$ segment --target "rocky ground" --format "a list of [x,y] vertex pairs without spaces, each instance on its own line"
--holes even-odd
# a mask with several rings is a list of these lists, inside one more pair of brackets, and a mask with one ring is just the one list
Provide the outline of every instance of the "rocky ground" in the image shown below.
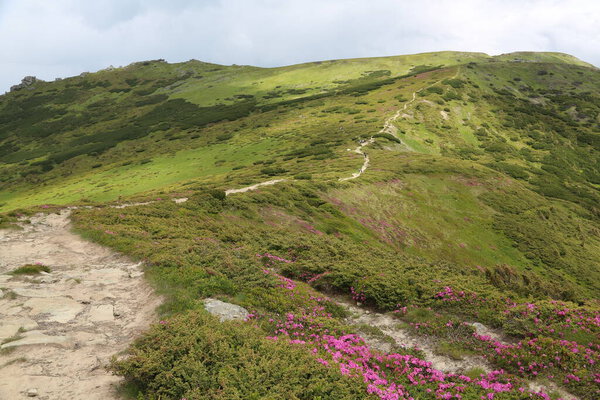
[[[0,400],[9,400],[32,397],[43,399],[117,399],[115,388],[121,379],[108,373],[104,367],[111,356],[126,348],[133,338],[148,326],[155,318],[154,310],[161,302],[144,280],[141,265],[103,247],[89,242],[70,232],[69,211],[65,210],[59,214],[37,215],[31,218],[31,223],[22,225],[23,230],[0,230],[0,344]],[[34,275],[10,275],[11,271],[23,265],[39,263],[50,267],[51,272]]]

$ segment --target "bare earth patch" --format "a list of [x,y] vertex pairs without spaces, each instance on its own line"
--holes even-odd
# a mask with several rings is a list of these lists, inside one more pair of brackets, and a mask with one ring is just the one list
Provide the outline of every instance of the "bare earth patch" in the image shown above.
[[[70,211],[65,210],[60,214],[39,214],[31,218],[31,224],[23,224],[24,230],[0,230],[0,335],[0,399],[23,399],[34,396],[41,399],[117,399],[115,388],[121,380],[104,369],[111,356],[127,348],[130,342],[155,319],[155,309],[161,302],[144,280],[141,265],[130,260],[108,249],[89,242],[70,232],[69,217]],[[41,263],[50,267],[51,272],[25,276],[14,276],[7,273],[23,265]]]

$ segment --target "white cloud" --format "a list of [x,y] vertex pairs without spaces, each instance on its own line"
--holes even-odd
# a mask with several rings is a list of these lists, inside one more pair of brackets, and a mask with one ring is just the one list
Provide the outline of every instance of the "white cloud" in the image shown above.
[[172,62],[193,58],[225,64],[282,65],[315,60],[390,55],[442,50],[482,51],[493,54],[521,50],[566,52],[600,66],[600,2],[593,0],[423,0],[418,2],[402,0],[229,0],[96,0],[92,2],[78,0],[0,0],[0,91],[19,81],[23,75],[35,75],[43,79],[73,75],[83,71],[97,70],[112,65],[118,66],[145,59],[164,58]]

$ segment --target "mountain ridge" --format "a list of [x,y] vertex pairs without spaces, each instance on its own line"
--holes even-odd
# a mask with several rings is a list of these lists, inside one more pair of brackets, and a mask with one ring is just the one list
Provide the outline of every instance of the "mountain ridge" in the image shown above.
[[[503,60],[512,57],[512,61],[519,61],[518,56],[525,56],[521,61],[538,62],[549,62],[564,63],[593,68],[599,68],[595,66],[567,53],[555,52],[545,52],[517,51],[495,55],[491,55],[481,52],[441,51],[401,55],[361,57],[359,58],[337,59],[304,62],[293,64],[269,67],[264,67],[241,64],[231,64],[229,65],[203,61],[195,59],[179,62],[168,62],[163,59],[136,61],[121,67],[106,67],[93,72],[86,71],[74,76],[64,77],[46,81],[38,80],[41,82],[53,82],[80,77],[84,75],[125,69],[154,62],[163,62],[171,66],[183,66],[189,63],[200,63],[208,66],[221,67],[249,67],[260,69],[274,70],[307,66],[313,64],[331,63],[340,62],[357,62],[371,60],[369,61],[392,59],[426,57],[434,55],[450,55],[471,57],[490,60]],[[533,58],[529,61],[527,58]]]

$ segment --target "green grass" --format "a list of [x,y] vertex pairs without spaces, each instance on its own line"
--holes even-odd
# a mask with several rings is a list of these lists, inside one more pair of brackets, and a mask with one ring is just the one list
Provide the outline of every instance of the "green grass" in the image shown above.
[[482,368],[471,368],[465,372],[465,375],[471,378],[472,379],[476,379],[481,377],[481,375],[486,373],[486,371]]
[[[599,82],[597,71],[557,54],[519,54],[490,58],[485,55],[447,52],[385,58],[343,60],[270,69],[242,66],[224,67],[197,62],[177,64],[188,69],[185,76],[175,76],[173,66],[160,62],[138,63],[121,70],[99,72],[82,79],[43,85],[32,94],[10,94],[18,104],[39,109],[41,116],[52,115],[74,99],[88,108],[72,104],[66,109],[79,112],[73,118],[89,123],[91,134],[68,122],[56,125],[66,129],[52,136],[55,143],[84,143],[101,140],[109,134],[126,140],[107,139],[110,147],[97,154],[80,154],[52,165],[30,161],[5,164],[0,203],[3,211],[43,204],[114,201],[141,196],[145,198],[169,198],[171,193],[191,193],[203,187],[233,188],[279,177],[310,178],[311,185],[330,184],[324,195],[334,208],[347,214],[349,220],[321,219],[315,222],[316,229],[326,233],[345,234],[355,239],[381,241],[408,256],[453,263],[464,272],[489,275],[495,286],[514,286],[524,294],[531,279],[544,281],[543,290],[553,290],[552,279],[564,280],[571,299],[597,291],[597,273],[591,266],[600,252],[600,242],[594,233],[598,155],[594,150],[593,125],[578,123],[575,136],[564,133],[575,126],[565,111],[566,97],[581,111],[593,116],[597,105],[587,91]],[[371,169],[357,181],[337,186],[332,183],[358,169],[363,157],[350,151],[358,139],[376,135],[386,119],[404,105],[411,116],[394,121],[404,146],[391,146],[387,137],[379,137],[367,150],[371,158]],[[14,125],[23,132],[21,153],[41,143],[30,137],[46,133],[36,119],[31,128]],[[106,117],[116,108],[115,101],[134,121],[125,127]],[[534,93],[547,99],[547,109],[541,109],[528,101]],[[510,199],[517,204],[517,211],[505,209],[500,199]],[[555,143],[552,148],[539,148],[531,139]],[[192,100],[171,106],[174,97]],[[217,103],[210,104],[194,95],[208,96]],[[205,89],[221,90],[230,100]],[[505,282],[505,270],[517,275]],[[443,119],[439,111],[448,109],[449,119]],[[414,102],[407,103],[414,91],[419,93]],[[511,57],[522,57],[529,62],[515,62]],[[403,76],[411,71],[426,71],[413,76]],[[249,91],[255,85],[245,98],[235,91]],[[275,90],[281,95],[261,97]],[[3,112],[16,112],[4,105]],[[50,98],[50,106],[40,108]],[[567,222],[574,217],[576,226]]]
[[92,171],[78,177],[60,181],[44,190],[20,193],[5,193],[0,198],[5,203],[4,208],[9,210],[15,206],[24,207],[43,203],[66,204],[84,198],[95,201],[110,201],[122,196],[128,196],[149,191],[167,188],[176,183],[191,181],[201,181],[207,178],[217,181],[225,176],[241,158],[250,166],[254,161],[268,157],[268,153],[276,144],[272,141],[265,141],[240,147],[217,143],[209,148],[182,150],[171,156],[167,155],[154,158],[149,163],[123,166],[110,166]]
[[27,264],[17,268],[10,272],[13,275],[36,275],[42,272],[48,273],[52,271],[48,266],[37,264]]
[[[447,341],[442,341],[437,344],[436,351],[437,353],[448,357],[454,360],[463,360],[465,357],[470,356],[477,354],[477,353],[459,343]],[[476,373],[480,371],[476,371]]]

